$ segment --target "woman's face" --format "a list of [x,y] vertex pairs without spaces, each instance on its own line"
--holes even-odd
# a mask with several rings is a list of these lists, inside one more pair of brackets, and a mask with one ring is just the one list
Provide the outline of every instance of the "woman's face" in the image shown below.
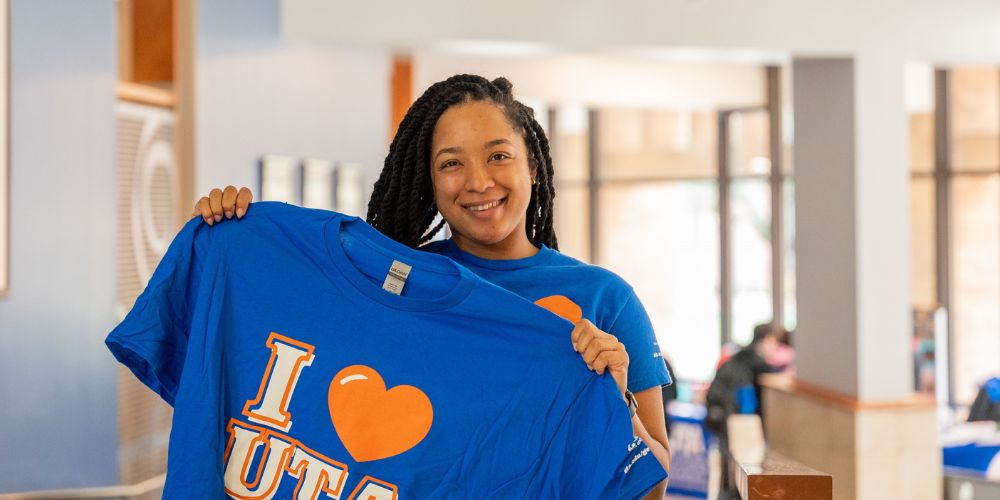
[[531,194],[532,174],[529,164],[527,147],[521,134],[514,130],[501,109],[491,103],[471,102],[456,105],[446,110],[437,121],[433,133],[431,149],[431,175],[437,208],[449,225],[459,246],[465,248],[517,249],[530,244],[525,233],[526,213]]

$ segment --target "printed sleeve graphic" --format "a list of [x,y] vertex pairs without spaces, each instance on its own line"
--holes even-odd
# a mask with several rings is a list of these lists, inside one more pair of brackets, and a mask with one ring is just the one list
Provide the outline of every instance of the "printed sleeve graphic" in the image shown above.
[[578,323],[582,318],[582,311],[581,307],[564,295],[552,295],[536,300],[535,304],[546,309],[555,314],[569,321],[574,324]]

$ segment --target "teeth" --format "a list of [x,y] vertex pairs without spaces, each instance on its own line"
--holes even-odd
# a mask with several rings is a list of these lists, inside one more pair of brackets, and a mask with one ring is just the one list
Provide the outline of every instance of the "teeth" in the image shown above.
[[490,209],[495,207],[500,204],[500,200],[496,200],[496,201],[489,203],[481,205],[468,207],[471,211],[482,211]]

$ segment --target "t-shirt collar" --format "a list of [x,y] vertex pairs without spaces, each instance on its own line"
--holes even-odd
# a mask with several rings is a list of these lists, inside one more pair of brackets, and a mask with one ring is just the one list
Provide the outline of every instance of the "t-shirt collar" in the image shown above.
[[[339,214],[329,221],[324,230],[327,249],[333,265],[332,279],[339,283],[346,280],[361,293],[382,304],[397,309],[413,311],[442,310],[458,304],[468,296],[478,278],[467,269],[446,257],[423,252],[406,246],[387,237],[359,218]],[[347,234],[363,243],[367,250],[377,252],[390,261],[396,259],[421,270],[441,274],[454,275],[455,285],[445,294],[428,298],[393,294],[384,290],[358,270],[347,255],[341,240],[341,234]]]
[[554,256],[555,252],[543,244],[535,255],[519,259],[488,259],[476,256],[461,249],[455,243],[453,239],[448,239],[442,243],[446,249],[445,253],[464,265],[497,270],[510,270],[527,268],[545,264]]

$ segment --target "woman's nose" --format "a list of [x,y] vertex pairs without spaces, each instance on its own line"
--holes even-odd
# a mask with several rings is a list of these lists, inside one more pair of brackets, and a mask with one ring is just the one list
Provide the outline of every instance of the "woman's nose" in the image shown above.
[[486,166],[480,163],[475,163],[466,168],[466,174],[465,189],[469,191],[478,192],[482,192],[494,185],[494,181],[491,174]]

